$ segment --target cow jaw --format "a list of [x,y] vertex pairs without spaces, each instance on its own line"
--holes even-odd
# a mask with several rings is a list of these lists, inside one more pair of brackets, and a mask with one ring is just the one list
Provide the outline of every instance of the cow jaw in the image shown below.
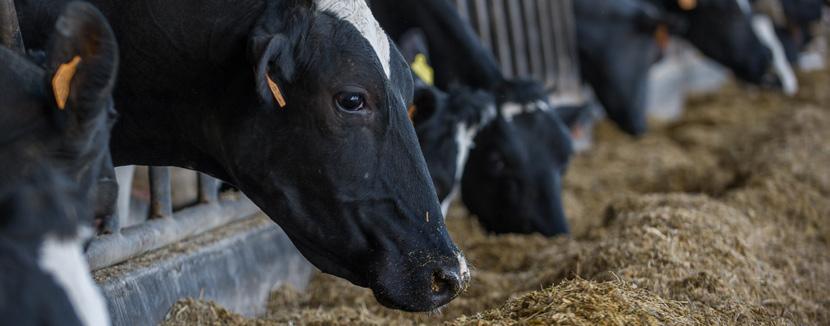
[[40,267],[53,277],[58,285],[64,290],[82,324],[88,326],[105,326],[110,325],[109,316],[105,302],[89,273],[89,268],[84,257],[80,238],[76,239],[62,239],[52,236],[47,236],[42,245],[40,251],[39,263]]

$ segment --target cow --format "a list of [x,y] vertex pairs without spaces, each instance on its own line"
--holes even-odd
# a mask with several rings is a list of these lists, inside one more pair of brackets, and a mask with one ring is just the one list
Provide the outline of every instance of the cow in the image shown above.
[[[114,95],[120,118],[113,130],[111,149],[115,165],[177,166],[206,173],[238,187],[285,231],[302,254],[320,270],[372,289],[379,302],[388,307],[409,311],[429,311],[448,303],[464,289],[471,276],[466,261],[447,233],[439,203],[406,108],[413,95],[413,81],[407,65],[363,0],[312,0],[174,1],[148,0],[130,1],[93,0],[112,24],[121,45],[123,64]],[[15,0],[26,46],[37,49],[44,40],[39,31],[51,22],[60,0]]]
[[647,0],[652,3],[684,20],[686,28],[676,35],[687,40],[706,56],[728,68],[741,80],[754,84],[780,87],[787,94],[797,93],[798,83],[790,65],[786,61],[783,50],[770,22],[753,16],[750,0]]
[[[107,150],[109,127],[107,117],[112,107],[111,92],[118,62],[118,52],[113,34],[102,15],[88,3],[76,2],[69,4],[58,18],[45,49],[45,70],[22,55],[21,43],[3,43],[18,47],[14,50],[0,45],[0,126],[0,247],[0,312],[4,317],[4,323],[12,325],[110,325],[107,307],[90,274],[83,252],[83,245],[92,234],[89,226],[92,215],[89,186],[98,178],[98,162]],[[8,11],[1,11],[0,25],[10,29]]]
[[[596,97],[604,109],[607,116],[621,129],[627,133],[636,136],[641,135],[647,131],[646,104],[648,78],[650,67],[660,59],[670,24],[675,21],[664,14],[659,8],[640,0],[582,0],[574,2],[574,7],[577,36],[577,43],[581,72],[584,79],[591,86]],[[671,26],[673,31],[682,27]]]
[[786,54],[788,60],[792,63],[798,63],[799,57],[804,48],[814,36],[811,29],[812,25],[820,21],[822,17],[823,11],[824,1],[820,0],[756,0],[752,2],[753,8],[758,13],[767,16],[774,24],[776,33]]
[[[56,150],[64,158],[64,167],[71,172],[72,179],[83,185],[96,208],[96,217],[100,218],[97,222],[100,226],[100,221],[113,214],[115,210],[115,204],[118,187],[114,177],[114,172],[109,150],[95,150],[107,147],[103,139],[108,139],[108,135],[116,116],[115,111],[110,108],[106,112],[99,115],[87,115],[75,114],[79,120],[71,120],[76,123],[72,126],[79,135],[88,134],[89,143],[81,148],[75,144],[63,144],[61,148]],[[12,0],[1,0],[0,5],[0,42],[19,54],[27,54],[25,48],[16,15],[16,11]],[[41,62],[45,60],[41,51],[31,56]],[[97,179],[93,179],[91,175],[98,175]]]
[[[420,29],[426,37],[431,61],[433,65],[435,86],[444,90],[457,86],[486,90],[494,96],[498,117],[486,126],[473,140],[473,149],[462,172],[461,198],[463,202],[490,233],[540,233],[550,237],[568,232],[564,211],[561,207],[561,176],[573,150],[570,137],[564,124],[547,103],[547,93],[540,83],[530,80],[508,80],[501,72],[493,54],[483,46],[475,33],[448,0],[407,1],[373,0],[370,6],[383,27],[396,39],[413,29]],[[510,161],[509,166],[489,157],[498,157]],[[539,143],[553,143],[560,147],[542,147]],[[504,184],[515,185],[505,189]]]
[[[28,136],[47,147],[49,157],[55,161],[55,166],[77,183],[84,192],[84,199],[78,203],[79,207],[95,206],[98,202],[107,202],[106,193],[118,191],[113,178],[108,178],[113,168],[109,150],[109,134],[117,115],[114,109],[111,94],[117,71],[118,59],[118,48],[109,26],[96,9],[73,9],[68,12],[80,16],[73,19],[55,20],[59,25],[57,32],[53,31],[35,60],[23,60],[6,53],[6,62],[15,62],[16,67],[5,68],[13,70],[8,74],[17,74],[29,79],[33,76],[54,75],[62,76],[63,79],[53,79],[47,88],[57,100],[53,103],[59,113],[56,118],[69,136],[60,138],[50,137],[48,132],[33,132]],[[25,100],[17,97],[24,93],[10,93],[5,104]],[[16,24],[12,19],[0,19],[0,25]],[[18,171],[3,170],[0,175],[5,177]],[[26,50],[18,47],[12,51],[21,54]],[[60,81],[72,83],[61,86]],[[55,31],[54,24],[47,29]],[[44,134],[46,138],[40,139]]]
[[431,177],[442,206],[442,212],[446,215],[450,205],[456,198],[460,190],[460,183],[469,153],[473,146],[473,141],[482,128],[490,124],[496,114],[495,103],[491,94],[480,90],[473,90],[459,86],[446,93],[434,87],[417,86],[413,104],[413,120],[421,147],[424,154]]
[[567,126],[562,122],[554,108],[539,99],[540,94],[513,94],[508,97],[510,101],[500,107],[496,120],[483,129],[477,137],[462,178],[461,194],[464,203],[470,211],[477,215],[479,220],[486,230],[496,234],[511,233],[527,234],[536,233],[551,237],[570,233],[562,202],[562,180],[573,152],[573,146]]
[[492,122],[496,115],[495,98],[488,92],[461,86],[453,86],[446,93],[434,85],[434,71],[429,60],[429,52],[425,35],[417,28],[404,34],[397,42],[404,57],[410,63],[415,83],[415,92],[413,102],[409,109],[410,118],[415,126],[417,136],[445,217],[450,206],[459,194],[461,177],[474,139],[480,130]]

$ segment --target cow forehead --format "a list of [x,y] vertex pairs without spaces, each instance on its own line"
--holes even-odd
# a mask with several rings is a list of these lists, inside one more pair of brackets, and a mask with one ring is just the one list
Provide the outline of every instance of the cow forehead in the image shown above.
[[372,14],[367,4],[364,0],[316,0],[318,10],[328,12],[343,20],[348,22],[354,26],[358,31],[371,45],[382,66],[387,78],[391,79],[391,52],[389,40],[386,34]]

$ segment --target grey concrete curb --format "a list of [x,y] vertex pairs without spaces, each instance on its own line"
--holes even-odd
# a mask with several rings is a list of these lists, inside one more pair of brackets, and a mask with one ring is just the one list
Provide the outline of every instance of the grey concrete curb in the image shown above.
[[304,288],[312,271],[312,267],[299,253],[282,230],[267,218],[260,215],[221,228],[178,244],[173,245],[121,264],[100,270],[94,273],[108,303],[113,325],[128,325],[133,326],[156,325],[163,320],[170,307],[179,299],[191,297],[214,301],[231,310],[244,315],[251,316],[264,312],[266,301],[270,292],[277,286],[288,283],[300,289]]

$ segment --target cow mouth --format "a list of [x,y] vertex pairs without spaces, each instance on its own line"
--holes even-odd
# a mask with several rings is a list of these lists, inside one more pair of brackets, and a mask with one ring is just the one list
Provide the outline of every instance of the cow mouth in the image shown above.
[[389,308],[410,312],[426,312],[433,311],[447,304],[463,293],[467,289],[471,279],[471,272],[462,253],[457,252],[454,259],[446,259],[446,263],[430,264],[422,267],[408,277],[402,278],[402,282],[392,282],[388,284],[379,283],[372,287],[373,293],[379,303]]

